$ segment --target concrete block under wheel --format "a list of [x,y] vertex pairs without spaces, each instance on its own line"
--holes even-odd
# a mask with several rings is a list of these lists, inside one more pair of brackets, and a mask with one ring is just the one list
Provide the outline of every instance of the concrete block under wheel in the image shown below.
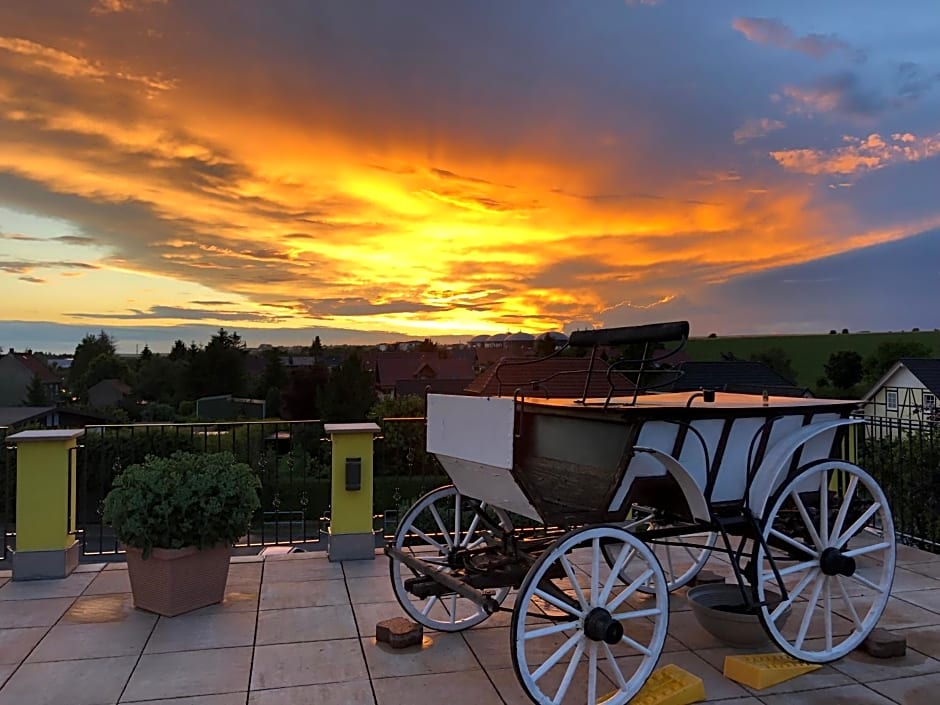
[[906,636],[880,628],[875,628],[869,635],[862,644],[862,649],[874,658],[886,659],[905,656],[906,650]]
[[423,626],[401,616],[376,623],[376,641],[389,644],[393,649],[400,649],[421,644],[423,637]]

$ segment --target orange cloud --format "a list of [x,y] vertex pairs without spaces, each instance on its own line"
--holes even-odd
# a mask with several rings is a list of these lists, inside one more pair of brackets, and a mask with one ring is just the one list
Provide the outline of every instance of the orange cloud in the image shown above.
[[940,155],[940,134],[918,137],[910,133],[893,133],[887,140],[874,132],[865,139],[848,136],[843,137],[845,146],[830,150],[798,149],[776,151],[769,153],[785,170],[816,175],[848,175],[880,169],[892,164],[919,161]]
[[761,118],[759,119],[749,119],[740,127],[735,130],[733,134],[734,140],[737,144],[742,144],[761,137],[786,127],[785,123],[781,121],[768,118]]

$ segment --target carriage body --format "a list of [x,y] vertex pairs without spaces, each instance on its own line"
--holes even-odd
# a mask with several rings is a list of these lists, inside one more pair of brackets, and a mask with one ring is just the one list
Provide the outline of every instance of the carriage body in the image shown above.
[[[704,402],[688,393],[655,394],[635,401],[613,399],[607,404],[566,399],[428,395],[428,451],[436,455],[456,487],[466,495],[550,525],[570,526],[623,520],[632,504],[661,505],[691,515],[687,518],[709,522],[709,507],[723,507],[727,512],[740,511],[746,503],[761,504],[785,478],[779,463],[798,466],[839,455],[851,414],[857,405],[855,401],[777,397],[764,401],[758,396],[717,392],[713,402]],[[764,462],[790,448],[790,452],[772,468]],[[748,497],[751,487],[762,495]],[[818,431],[807,438],[810,428]]]

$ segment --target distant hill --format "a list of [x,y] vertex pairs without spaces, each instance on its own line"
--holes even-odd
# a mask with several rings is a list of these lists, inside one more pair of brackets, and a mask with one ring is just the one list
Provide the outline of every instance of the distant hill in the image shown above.
[[831,353],[843,350],[854,350],[865,358],[884,342],[916,342],[932,348],[934,355],[940,357],[940,331],[934,331],[799,335],[743,336],[689,339],[686,349],[691,360],[700,361],[716,361],[722,359],[722,354],[732,354],[741,359],[747,360],[752,355],[775,347],[783,350],[791,357],[793,368],[799,377],[795,381],[801,386],[814,387],[818,379],[824,375],[824,367]]

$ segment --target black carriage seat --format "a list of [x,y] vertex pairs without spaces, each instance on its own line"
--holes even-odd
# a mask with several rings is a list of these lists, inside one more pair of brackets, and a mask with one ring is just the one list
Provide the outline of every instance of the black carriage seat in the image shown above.
[[569,338],[569,346],[578,348],[669,342],[684,342],[689,337],[690,327],[687,321],[671,322],[581,331],[574,331]]
[[[674,383],[684,373],[675,369],[662,370],[657,363],[682,350],[688,338],[690,328],[687,320],[662,323],[580,331],[573,332],[564,346],[546,357],[522,360],[505,359],[497,363],[494,376],[497,382],[497,389],[501,390],[506,380],[501,376],[502,369],[530,366],[534,377],[524,384],[514,385],[516,396],[523,396],[528,389],[549,396],[550,383],[560,377],[573,375],[584,376],[583,390],[578,403],[587,404],[592,377],[606,379],[606,396],[601,403],[606,410],[615,394],[633,396],[631,401],[618,400],[618,404],[635,404],[639,393],[661,390]],[[568,348],[590,348],[591,352],[582,369],[540,374],[546,369],[538,364],[559,356]],[[605,346],[642,346],[642,352],[628,353],[609,364],[605,356],[598,356],[598,349]],[[667,350],[662,343],[674,343]]]

